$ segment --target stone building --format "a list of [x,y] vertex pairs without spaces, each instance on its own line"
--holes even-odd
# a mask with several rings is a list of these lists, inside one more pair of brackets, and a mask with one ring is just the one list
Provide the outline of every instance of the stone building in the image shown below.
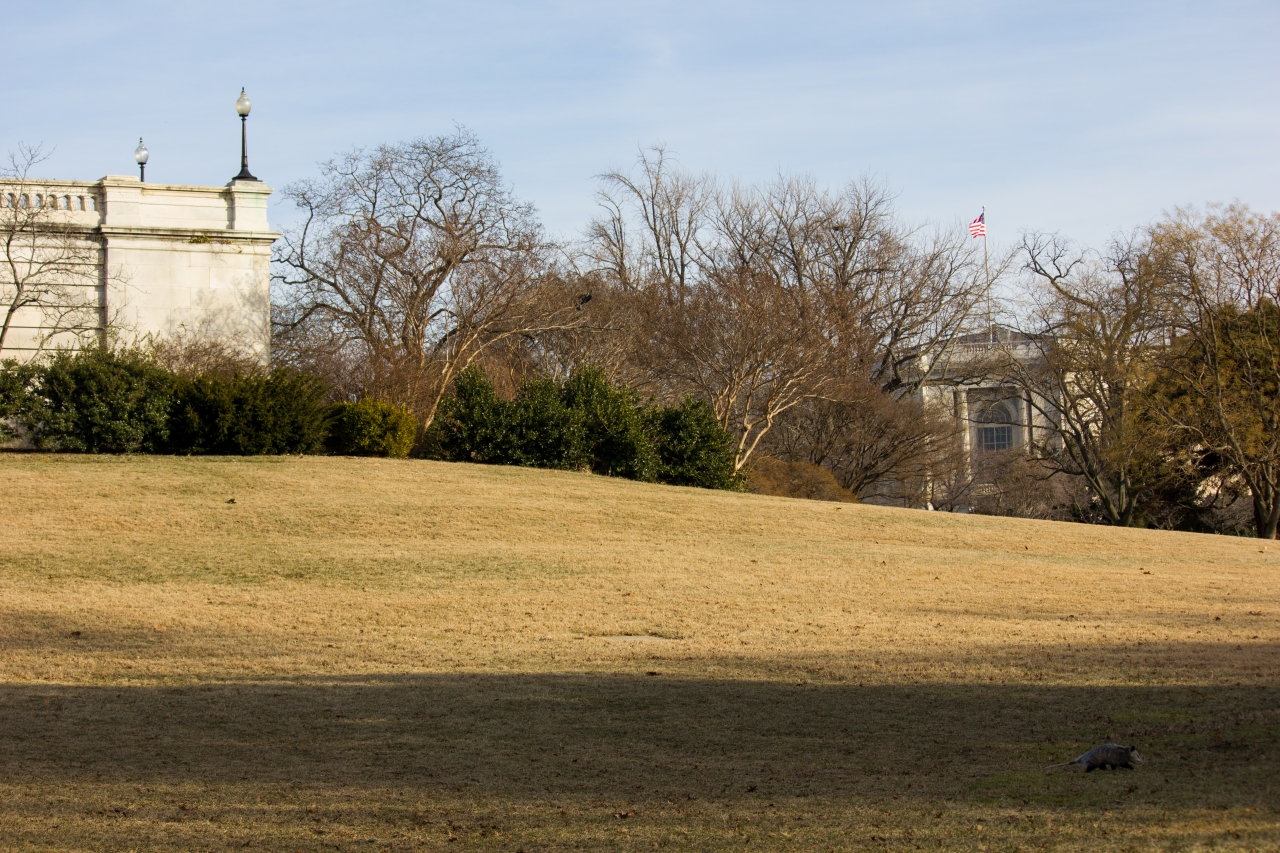
[[27,229],[16,248],[20,281],[15,283],[13,272],[0,272],[0,316],[11,311],[19,284],[43,289],[44,297],[14,309],[0,358],[30,359],[42,350],[107,338],[122,343],[175,335],[222,340],[266,360],[270,349],[270,251],[277,236],[268,223],[267,200],[272,191],[258,180],[234,180],[224,187],[145,183],[136,177],[108,176],[96,181],[29,181],[0,183],[0,230]]
[[997,326],[990,331],[961,337],[948,352],[945,361],[932,365],[930,380],[919,391],[924,406],[945,413],[954,419],[962,450],[971,472],[985,456],[1008,451],[1026,451],[1032,442],[1043,442],[1051,425],[1045,413],[1054,411],[1045,399],[1033,399],[1026,391],[1002,379],[1009,372],[1001,367],[1011,361],[1029,365],[1039,357],[1043,343],[1016,331]]

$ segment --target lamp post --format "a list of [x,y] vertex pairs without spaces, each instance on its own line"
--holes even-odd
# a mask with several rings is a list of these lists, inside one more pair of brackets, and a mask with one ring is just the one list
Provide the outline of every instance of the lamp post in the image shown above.
[[239,174],[231,180],[260,181],[248,171],[247,144],[247,118],[251,109],[251,102],[243,88],[235,104],[237,114],[242,118],[242,166]]
[[149,158],[149,152],[145,146],[141,137],[139,143],[134,153],[134,157],[140,169],[140,181],[145,183],[145,166]]

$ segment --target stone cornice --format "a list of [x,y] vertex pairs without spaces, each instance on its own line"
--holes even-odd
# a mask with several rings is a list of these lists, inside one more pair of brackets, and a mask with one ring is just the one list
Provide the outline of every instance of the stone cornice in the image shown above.
[[269,245],[281,236],[280,232],[262,231],[242,231],[227,229],[166,228],[135,226],[101,226],[93,228],[85,228],[86,232],[96,233],[108,238],[121,237],[180,240],[194,245],[243,242],[260,243]]
[[97,180],[77,180],[29,178],[24,180],[10,178],[0,179],[0,187],[32,191],[44,189],[73,190],[94,190],[109,187],[133,188],[150,192],[172,192],[206,194],[218,194],[237,192],[270,195],[274,190],[263,182],[237,181],[222,185],[188,185],[139,181],[135,176],[113,176],[109,175]]

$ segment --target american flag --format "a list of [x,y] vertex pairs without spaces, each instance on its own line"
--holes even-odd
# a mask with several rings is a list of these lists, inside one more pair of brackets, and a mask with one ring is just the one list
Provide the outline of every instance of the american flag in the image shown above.
[[969,226],[969,232],[973,238],[986,237],[985,220],[985,210],[980,216],[971,222]]

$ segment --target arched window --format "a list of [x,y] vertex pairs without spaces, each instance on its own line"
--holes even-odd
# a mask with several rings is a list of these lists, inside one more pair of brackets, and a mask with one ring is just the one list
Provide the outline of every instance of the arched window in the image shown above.
[[984,452],[993,452],[1007,450],[1013,446],[1013,418],[1007,406],[1002,403],[994,403],[981,410],[978,417],[978,448]]

